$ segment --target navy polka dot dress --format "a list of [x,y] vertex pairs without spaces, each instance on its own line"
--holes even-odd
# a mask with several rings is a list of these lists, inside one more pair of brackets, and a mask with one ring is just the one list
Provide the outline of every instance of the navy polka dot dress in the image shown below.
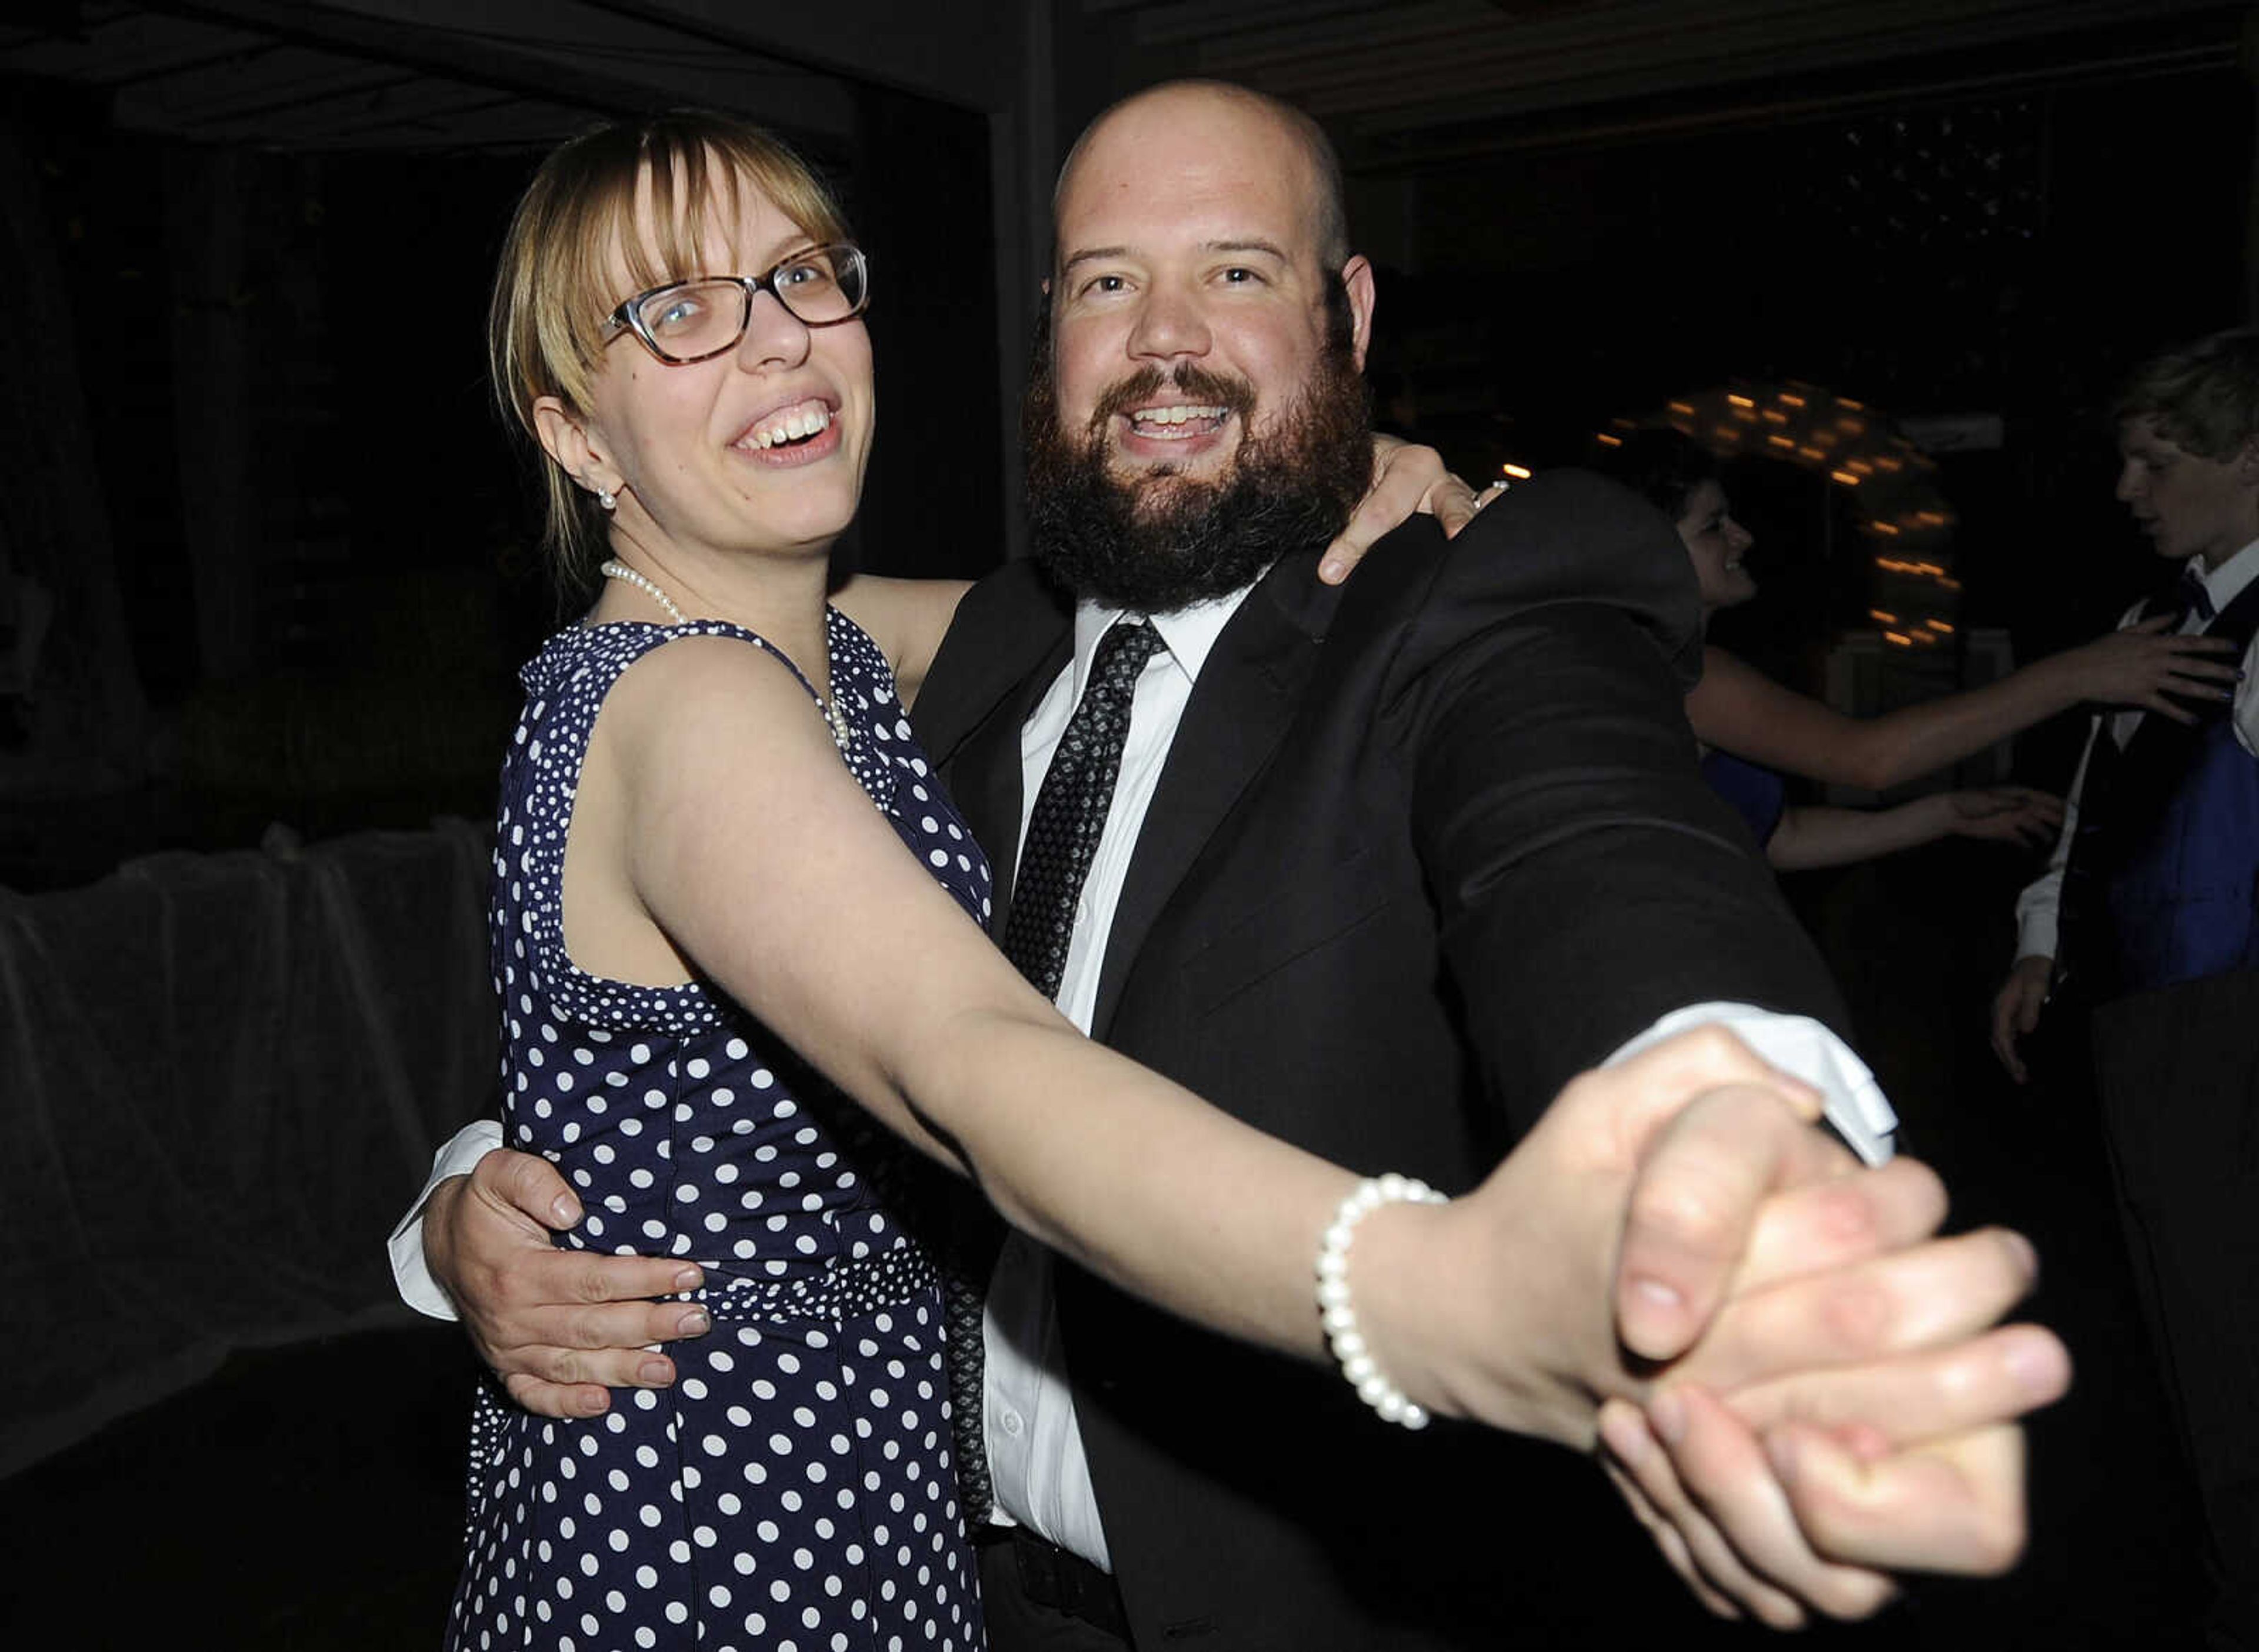
[[[526,1414],[489,1382],[474,1413],[466,1564],[453,1606],[449,1647],[788,1652],[909,1652],[985,1645],[973,1559],[962,1528],[951,1464],[940,1295],[932,1265],[887,1207],[889,1188],[920,1173],[901,1148],[806,1069],[758,1021],[700,985],[654,989],[588,976],[567,958],[561,931],[560,867],[579,770],[599,707],[623,670],[651,649],[687,635],[756,636],[716,621],[679,626],[618,623],[578,628],[553,638],[522,673],[529,699],[503,770],[491,925],[504,1023],[505,1139],[560,1165],[587,1211],[569,1246],[696,1259],[714,1329],[672,1348],[679,1378],[671,1391],[616,1390],[605,1416],[567,1422]],[[835,610],[827,616],[835,695],[849,725],[848,766],[911,849],[970,913],[986,919],[989,869],[915,746],[884,659],[866,636]]]

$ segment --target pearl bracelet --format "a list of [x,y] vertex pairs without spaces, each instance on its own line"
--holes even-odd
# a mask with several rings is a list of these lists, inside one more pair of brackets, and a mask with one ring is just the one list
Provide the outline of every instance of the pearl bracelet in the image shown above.
[[1420,1180],[1393,1173],[1365,1179],[1341,1201],[1322,1238],[1315,1262],[1317,1301],[1332,1353],[1360,1397],[1385,1420],[1414,1430],[1424,1428],[1430,1419],[1428,1411],[1403,1393],[1379,1369],[1359,1332],[1347,1275],[1348,1253],[1357,1223],[1381,1205],[1400,1202],[1443,1204],[1448,1198]]

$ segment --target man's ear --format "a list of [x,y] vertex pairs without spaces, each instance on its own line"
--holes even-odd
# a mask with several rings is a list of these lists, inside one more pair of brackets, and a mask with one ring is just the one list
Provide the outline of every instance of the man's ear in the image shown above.
[[2235,454],[2234,460],[2238,482],[2245,487],[2259,488],[2259,436],[2254,436],[2244,442]]
[[1352,318],[1352,342],[1356,367],[1360,373],[1365,367],[1375,305],[1375,290],[1372,267],[1366,256],[1358,253],[1343,266],[1340,277],[1348,296]]
[[552,395],[538,397],[532,406],[533,423],[538,438],[549,458],[581,486],[594,493],[608,484],[609,469],[591,441],[584,424],[559,398]]

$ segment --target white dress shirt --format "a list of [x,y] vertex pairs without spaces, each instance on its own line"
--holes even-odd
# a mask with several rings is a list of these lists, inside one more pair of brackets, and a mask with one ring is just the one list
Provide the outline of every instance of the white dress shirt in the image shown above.
[[[991,1285],[984,1325],[984,1427],[998,1522],[1024,1524],[1048,1540],[1107,1570],[1110,1561],[1064,1371],[1050,1284],[1050,1252],[1016,1232],[1008,1237]],[[1081,891],[1057,1005],[1086,1034],[1094,1014],[1107,942],[1142,825],[1197,676],[1215,641],[1247,593],[1150,618],[1164,645],[1150,658],[1135,687],[1132,712],[1109,810]],[[1087,602],[1075,613],[1073,658],[1023,726],[1021,842],[1048,766],[1087,683],[1096,645],[1122,611]]]
[[[2019,894],[2016,908],[2018,935],[2016,957],[2055,957],[2059,941],[2059,914],[2063,878],[2077,828],[2079,807],[2094,741],[2105,734],[2122,751],[2147,713],[2134,708],[2094,715],[2070,788],[2060,834],[2044,872]],[[2259,540],[2254,540],[2212,571],[2192,562],[2187,570],[2200,576],[2215,615],[2226,609],[2259,574]],[[2239,663],[2245,675],[2234,687],[2231,715],[2235,737],[2245,751],[2259,757],[2259,637],[2255,637]],[[2180,636],[2200,632],[2211,621],[2193,607],[2177,629]],[[2143,603],[2136,603],[2120,618],[2120,630],[2138,620]]]

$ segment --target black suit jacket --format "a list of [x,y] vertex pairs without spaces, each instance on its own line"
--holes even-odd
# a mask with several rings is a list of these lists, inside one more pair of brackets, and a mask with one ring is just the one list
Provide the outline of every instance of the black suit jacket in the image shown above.
[[[1823,972],[1735,820],[1701,782],[1680,702],[1699,652],[1699,611],[1685,553],[1667,522],[1612,483],[1565,473],[1517,488],[1450,545],[1423,519],[1389,537],[1343,588],[1317,583],[1314,552],[1276,566],[1236,612],[1203,667],[1140,836],[1108,946],[1093,1034],[1263,1129],[1359,1171],[1400,1170],[1456,1193],[1477,1182],[1568,1079],[1675,1007],[1706,1000],[1741,1000],[1842,1022]],[[1545,1643],[1532,1582],[1586,1530],[1605,1533],[1607,1570],[1657,1578],[1629,1519],[1595,1502],[1600,1477],[1569,1455],[1444,1423],[1415,1437],[1372,1418],[1338,1374],[1239,1347],[1167,1319],[1064,1264],[1058,1285],[1061,1333],[1116,1574],[1140,1645],[1293,1648],[1401,1646]],[[918,731],[1008,890],[1021,808],[1020,725],[1070,656],[1072,609],[1026,565],[1014,565],[969,594],[916,704]],[[1565,1644],[1586,1634],[1570,1601],[1558,1626]]]

